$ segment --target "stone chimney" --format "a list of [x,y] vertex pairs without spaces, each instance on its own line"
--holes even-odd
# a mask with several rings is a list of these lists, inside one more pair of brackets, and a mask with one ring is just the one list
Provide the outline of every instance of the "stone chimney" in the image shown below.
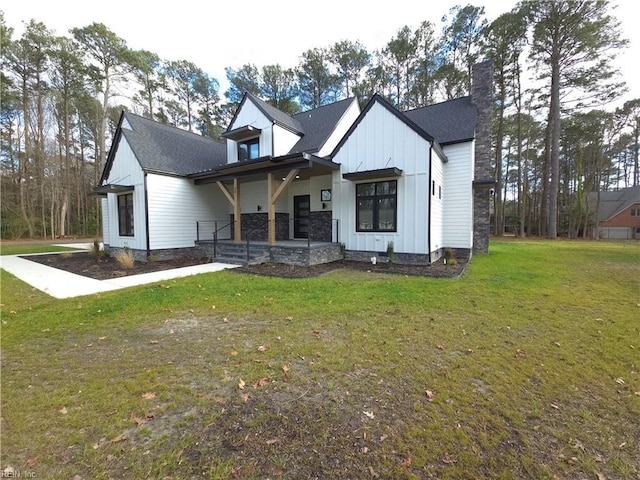
[[477,110],[477,121],[475,135],[475,158],[473,188],[473,253],[487,254],[489,247],[490,225],[490,202],[495,184],[495,176],[491,164],[491,150],[493,87],[493,64],[489,59],[474,65],[472,71],[472,100]]

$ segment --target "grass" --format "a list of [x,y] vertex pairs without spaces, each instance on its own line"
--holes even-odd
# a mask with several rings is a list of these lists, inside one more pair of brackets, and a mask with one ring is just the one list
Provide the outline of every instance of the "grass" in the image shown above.
[[76,299],[53,300],[2,271],[2,467],[9,465],[42,478],[210,478],[488,478],[640,478],[640,323],[640,244],[632,243],[493,240],[489,255],[474,257],[464,277],[444,280],[343,271],[313,279],[264,278],[226,271]]
[[71,251],[78,251],[78,249],[74,248],[40,244],[16,243],[18,244],[1,244],[0,249],[0,255],[19,255],[26,254],[47,253]]

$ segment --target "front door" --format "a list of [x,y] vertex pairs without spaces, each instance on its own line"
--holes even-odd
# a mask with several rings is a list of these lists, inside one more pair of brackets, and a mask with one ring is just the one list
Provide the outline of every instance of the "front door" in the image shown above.
[[309,233],[310,215],[310,195],[302,195],[300,196],[294,196],[294,238],[308,238]]

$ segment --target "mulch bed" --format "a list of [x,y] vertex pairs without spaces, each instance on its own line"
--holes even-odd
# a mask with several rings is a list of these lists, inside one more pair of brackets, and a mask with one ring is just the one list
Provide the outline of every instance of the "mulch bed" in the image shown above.
[[405,265],[394,263],[379,263],[375,265],[365,262],[343,260],[335,262],[305,267],[271,263],[243,266],[232,271],[243,272],[259,275],[292,278],[301,278],[318,276],[338,270],[345,269],[364,271],[372,273],[379,273],[396,274],[408,276],[420,276],[444,278],[452,278],[461,275],[466,267],[466,260],[457,260],[458,264],[446,266],[441,260],[430,265]]
[[[446,265],[441,261],[436,262],[429,266],[419,265],[404,265],[393,263],[380,263],[373,265],[369,263],[352,261],[340,261],[307,267],[270,263],[238,267],[232,271],[264,276],[291,278],[304,278],[318,276],[341,269],[347,269],[378,273],[447,278],[457,277],[463,273],[467,263],[465,259],[458,259],[456,265]],[[143,262],[135,261],[133,269],[127,270],[114,258],[106,257],[99,260],[87,251],[67,254],[51,254],[22,257],[32,261],[94,279],[100,280],[165,270],[201,264],[210,262],[208,258],[184,257],[172,260],[167,260]]]
[[208,258],[183,257],[173,260],[169,260],[142,262],[135,261],[132,269],[126,270],[114,257],[106,257],[99,259],[87,251],[67,254],[53,254],[26,256],[22,258],[59,269],[98,280],[105,280],[120,277],[160,271],[205,263],[210,263]]

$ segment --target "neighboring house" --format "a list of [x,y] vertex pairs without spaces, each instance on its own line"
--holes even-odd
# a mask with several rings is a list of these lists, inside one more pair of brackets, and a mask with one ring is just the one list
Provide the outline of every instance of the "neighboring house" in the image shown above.
[[588,207],[594,219],[593,237],[608,239],[640,239],[640,186],[629,188],[614,191],[590,192],[587,197]]
[[402,113],[376,94],[362,110],[353,98],[290,116],[250,94],[245,95],[224,135],[226,145],[123,112],[97,193],[103,195],[104,242],[110,249],[129,247],[142,258],[198,247],[215,257],[230,256],[233,248],[243,257],[260,250],[258,258],[306,265],[335,260],[343,257],[368,260],[372,257],[384,257],[390,249],[396,262],[429,263],[438,259],[446,247],[455,249],[458,255],[470,256],[472,252],[488,252],[490,188],[494,185],[490,162],[492,73],[490,61],[474,66],[473,95]]

